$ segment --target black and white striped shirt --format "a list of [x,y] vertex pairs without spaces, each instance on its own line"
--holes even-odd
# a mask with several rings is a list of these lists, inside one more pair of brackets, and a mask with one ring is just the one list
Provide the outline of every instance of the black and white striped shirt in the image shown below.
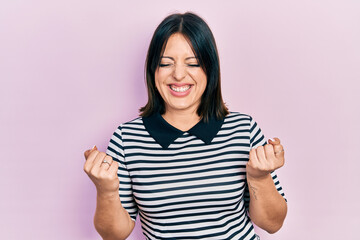
[[[250,115],[237,112],[232,112],[219,122],[212,117],[208,123],[201,121],[188,131],[183,132],[166,122],[159,113],[148,117],[139,117],[131,121],[121,124],[115,131],[111,137],[106,153],[119,162],[118,175],[120,183],[119,192],[122,205],[134,221],[139,213],[144,235],[148,239],[214,239],[218,240],[227,239],[256,239],[256,235],[251,221],[247,213],[250,199],[246,179],[246,164],[249,159],[249,149],[267,144],[266,140],[260,128]],[[283,191],[274,171],[272,175],[277,191],[285,198]]]

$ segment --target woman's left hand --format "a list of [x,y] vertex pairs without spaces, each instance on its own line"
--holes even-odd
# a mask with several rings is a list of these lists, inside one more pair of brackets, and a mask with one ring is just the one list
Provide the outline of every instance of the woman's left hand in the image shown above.
[[249,155],[249,160],[246,167],[247,176],[248,178],[259,179],[267,177],[269,173],[283,166],[285,161],[284,156],[284,151],[283,147],[280,143],[280,138],[273,138],[274,142],[269,139],[269,143],[264,146],[260,146],[256,148],[251,149]]

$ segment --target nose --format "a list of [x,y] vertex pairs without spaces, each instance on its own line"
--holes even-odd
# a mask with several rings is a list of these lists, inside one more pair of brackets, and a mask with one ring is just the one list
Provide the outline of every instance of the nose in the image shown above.
[[176,64],[174,67],[173,74],[174,79],[178,81],[182,80],[184,77],[185,79],[185,77],[187,73],[186,74],[186,69],[184,65],[180,64]]

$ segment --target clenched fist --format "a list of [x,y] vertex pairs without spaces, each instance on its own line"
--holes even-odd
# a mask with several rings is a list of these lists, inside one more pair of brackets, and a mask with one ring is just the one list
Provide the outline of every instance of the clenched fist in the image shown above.
[[285,161],[284,156],[284,151],[283,147],[280,143],[280,138],[274,138],[274,141],[269,140],[269,143],[264,146],[260,146],[256,148],[251,149],[249,155],[249,160],[246,167],[247,177],[258,179],[264,178],[270,173],[275,170],[283,166]]
[[[113,161],[112,157],[103,152],[99,152],[95,145],[93,148],[85,151],[84,154],[86,161],[84,166],[84,170],[96,186],[97,192],[98,194],[109,195],[114,194],[114,193],[118,194],[119,184],[118,175],[117,177],[118,163],[115,161]],[[105,159],[108,163],[104,162]]]

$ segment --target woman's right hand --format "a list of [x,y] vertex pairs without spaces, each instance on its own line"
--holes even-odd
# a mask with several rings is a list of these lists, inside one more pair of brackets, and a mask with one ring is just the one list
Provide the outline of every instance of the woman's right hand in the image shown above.
[[[112,157],[103,152],[98,151],[95,145],[93,148],[85,151],[84,154],[86,161],[84,166],[84,170],[93,182],[95,185],[97,190],[97,194],[104,195],[109,195],[118,194],[119,186],[119,182],[117,174],[118,167],[118,163],[112,159]],[[103,163],[104,159],[109,163]]]

